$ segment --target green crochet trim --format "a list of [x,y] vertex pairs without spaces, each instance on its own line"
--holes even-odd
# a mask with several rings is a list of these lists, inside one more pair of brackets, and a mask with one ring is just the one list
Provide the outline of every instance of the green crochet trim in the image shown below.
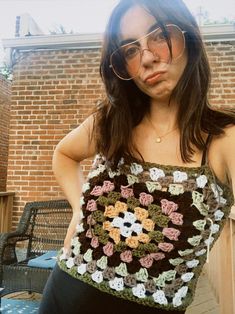
[[174,165],[165,165],[151,162],[145,161],[143,161],[132,156],[128,156],[124,158],[127,166],[128,164],[128,167],[130,163],[134,162],[140,165],[142,165],[143,169],[147,171],[151,168],[159,168],[165,171],[166,172],[172,173],[172,171],[184,171],[190,174],[198,173],[198,175],[202,172],[204,173],[206,168],[207,170],[209,167],[208,165],[204,165],[196,167],[189,167]]
[[[233,204],[234,200],[234,197],[230,187],[226,184],[222,183],[214,174],[208,164],[207,164],[200,166],[193,167],[189,167],[174,165],[167,165],[150,162],[141,160],[132,156],[125,156],[125,163],[122,167],[123,173],[127,175],[130,171],[130,165],[133,161],[134,162],[142,166],[144,171],[149,171],[150,168],[158,168],[162,169],[165,173],[166,177],[168,175],[172,175],[173,170],[174,171],[183,171],[187,173],[189,177],[196,177],[201,175],[202,174],[206,175],[210,182],[213,183],[216,181],[219,186],[221,186],[225,194],[227,199],[231,200],[233,201],[229,204]],[[145,183],[147,181],[142,178],[142,179]]]
[[86,283],[91,285],[99,290],[110,294],[117,297],[127,300],[133,301],[138,303],[144,305],[165,310],[172,310],[177,311],[175,310],[181,311],[186,310],[187,307],[191,304],[193,300],[192,298],[192,294],[189,292],[186,297],[182,300],[182,305],[177,307],[177,310],[173,305],[173,304],[162,305],[155,302],[151,296],[146,296],[145,298],[141,299],[133,295],[132,292],[131,288],[125,287],[126,288],[122,291],[117,291],[110,288],[108,282],[104,280],[103,282],[99,283],[94,282],[91,277],[91,274],[87,273],[86,273],[82,275],[78,274],[76,270],[76,267],[71,268],[73,269],[68,270],[64,261],[60,261],[62,262],[58,262],[58,266],[64,271],[75,278],[79,279]]

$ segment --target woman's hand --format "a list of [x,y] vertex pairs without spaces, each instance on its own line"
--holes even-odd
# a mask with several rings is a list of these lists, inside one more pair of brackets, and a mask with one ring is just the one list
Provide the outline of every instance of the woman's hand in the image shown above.
[[66,253],[70,251],[71,249],[71,241],[76,232],[76,227],[81,221],[81,214],[80,209],[74,211],[73,214],[71,221],[67,230],[67,232],[66,236],[64,240],[64,253]]

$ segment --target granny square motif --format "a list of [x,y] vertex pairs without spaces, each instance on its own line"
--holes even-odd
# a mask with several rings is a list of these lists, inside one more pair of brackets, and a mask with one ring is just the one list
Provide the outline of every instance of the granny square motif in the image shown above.
[[160,165],[148,162],[142,162],[131,157],[121,158],[115,171],[106,166],[105,158],[99,154],[95,159],[87,181],[83,186],[81,199],[82,221],[77,227],[77,232],[71,243],[71,251],[66,254],[61,249],[58,259],[59,266],[71,275],[103,291],[119,297],[146,305],[167,310],[185,310],[193,300],[197,281],[203,266],[209,258],[208,254],[222,230],[230,211],[233,200],[232,193],[228,187],[218,182],[208,165],[192,168]]

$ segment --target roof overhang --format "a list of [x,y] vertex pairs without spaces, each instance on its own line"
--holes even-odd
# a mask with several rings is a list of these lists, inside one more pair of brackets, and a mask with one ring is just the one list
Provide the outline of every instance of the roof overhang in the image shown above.
[[[10,65],[17,60],[12,60],[13,56],[20,52],[25,51],[48,50],[89,49],[94,49],[101,48],[103,38],[103,34],[99,33],[85,33],[81,34],[68,34],[48,35],[38,36],[18,37],[10,39],[2,39],[3,46],[6,51],[7,58],[6,62]],[[215,24],[213,25],[202,26],[200,29],[205,43],[210,42],[235,42],[235,24],[225,24],[217,25]]]
[[[21,50],[42,49],[66,49],[70,48],[79,49],[84,49],[97,48],[101,47],[102,42],[103,34],[97,33],[85,33],[83,34],[72,34],[50,35],[38,36],[18,37],[11,39],[4,39],[2,40],[4,48],[13,48]],[[219,25],[213,24],[215,25],[202,26],[201,31],[203,38],[205,42],[216,42],[231,41],[235,41],[235,24],[223,24]]]
[[37,36],[19,37],[11,39],[4,39],[2,40],[4,48],[11,48],[20,50],[43,49],[81,49],[100,48],[102,43],[102,34],[98,33],[90,33],[88,34],[71,34],[51,35]]

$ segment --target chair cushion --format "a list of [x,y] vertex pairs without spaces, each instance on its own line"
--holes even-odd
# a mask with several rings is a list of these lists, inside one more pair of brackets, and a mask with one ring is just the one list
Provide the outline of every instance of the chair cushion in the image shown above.
[[29,260],[27,265],[31,267],[47,268],[51,268],[51,269],[55,266],[57,259],[58,251],[48,251],[48,252],[35,258]]

